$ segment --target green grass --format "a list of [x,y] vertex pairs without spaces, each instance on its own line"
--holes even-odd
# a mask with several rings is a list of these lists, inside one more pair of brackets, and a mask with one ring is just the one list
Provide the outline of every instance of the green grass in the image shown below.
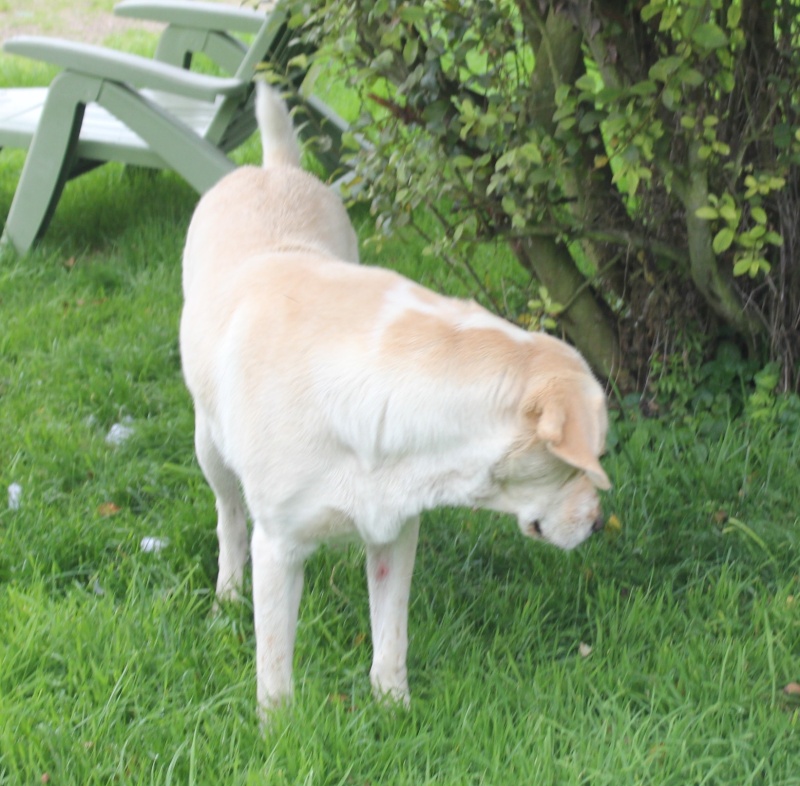
[[[777,402],[775,418],[648,420],[616,416],[606,466],[615,484],[604,505],[621,523],[621,532],[602,535],[567,555],[523,540],[509,518],[460,510],[431,512],[424,520],[412,593],[409,666],[413,703],[409,712],[383,708],[370,697],[368,607],[360,548],[323,549],[308,562],[296,653],[296,699],[261,737],[255,710],[254,641],[250,603],[211,616],[216,558],[213,500],[193,459],[191,403],[181,380],[177,339],[182,241],[196,197],[178,178],[104,168],[69,185],[44,243],[23,260],[8,255],[0,261],[0,491],[17,482],[24,490],[19,511],[0,506],[0,784],[414,784],[659,784],[800,784],[800,710],[782,691],[787,683],[800,680],[800,565],[797,468],[800,457],[800,415]],[[389,264],[438,288],[461,292],[460,284],[409,241],[397,237],[369,263]],[[4,150],[0,159],[0,217],[7,213],[22,158]],[[104,441],[110,427],[128,417],[134,436],[115,448]],[[146,535],[169,539],[159,553],[144,553],[139,544]],[[370,234],[369,215],[354,215],[363,236]],[[258,160],[258,145],[249,145],[240,160]]]

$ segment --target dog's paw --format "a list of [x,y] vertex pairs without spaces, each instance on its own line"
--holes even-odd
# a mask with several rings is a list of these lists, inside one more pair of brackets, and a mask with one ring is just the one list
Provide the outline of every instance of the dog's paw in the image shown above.
[[281,724],[282,713],[286,712],[291,707],[293,700],[293,689],[290,687],[286,690],[267,697],[260,696],[257,705],[257,710],[259,725],[259,729],[262,737],[266,737],[274,729]]
[[222,591],[217,590],[215,599],[211,609],[211,617],[217,617],[222,613],[226,606],[241,604],[245,599],[241,592],[237,589],[229,587]]
[[215,593],[217,603],[240,603],[243,599],[242,590],[241,586],[242,582],[238,579],[234,580],[222,581],[218,580]]
[[372,688],[373,696],[378,703],[391,708],[398,707],[408,710],[410,707],[410,693],[407,685],[398,685],[391,687],[379,681],[375,677],[371,677]]

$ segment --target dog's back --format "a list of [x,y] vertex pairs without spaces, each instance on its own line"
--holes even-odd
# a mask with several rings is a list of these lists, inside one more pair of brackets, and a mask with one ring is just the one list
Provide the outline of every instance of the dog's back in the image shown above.
[[300,152],[286,106],[275,90],[262,82],[257,82],[256,114],[262,139],[263,167],[244,166],[229,174],[204,195],[197,207],[188,231],[183,267],[183,289],[186,296],[201,267],[207,272],[203,279],[231,278],[237,265],[255,256],[301,250],[356,263],[358,259],[357,238],[339,196],[314,176],[300,169]]

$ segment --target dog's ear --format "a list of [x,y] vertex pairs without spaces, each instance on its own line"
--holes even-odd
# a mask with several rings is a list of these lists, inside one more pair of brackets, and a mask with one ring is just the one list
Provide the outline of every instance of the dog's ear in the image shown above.
[[586,473],[594,485],[601,489],[609,489],[611,484],[598,459],[604,437],[606,416],[604,402],[590,399],[581,393],[579,384],[574,390],[564,389],[542,397],[528,409],[527,415],[534,420],[536,437],[545,444],[548,451],[568,464]]

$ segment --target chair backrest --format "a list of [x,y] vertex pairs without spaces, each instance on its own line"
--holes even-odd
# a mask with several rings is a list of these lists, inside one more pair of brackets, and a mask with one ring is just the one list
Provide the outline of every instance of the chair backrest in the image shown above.
[[266,62],[274,69],[279,70],[285,69],[291,56],[290,51],[290,44],[293,34],[288,25],[288,14],[278,7],[268,15],[241,59],[235,72],[235,76],[251,85],[244,99],[229,98],[221,99],[216,114],[205,135],[207,139],[225,151],[233,149],[250,137],[257,127],[254,108],[255,92],[252,81],[260,64]]
[[[182,68],[190,68],[194,54],[203,53],[230,75],[248,85],[249,89],[236,97],[218,98],[212,112],[202,111],[200,116],[203,120],[194,127],[204,128],[203,135],[208,141],[227,152],[244,142],[256,129],[253,78],[260,64],[266,61],[273,70],[285,70],[291,57],[290,46],[293,36],[288,24],[289,14],[284,2],[279,0],[269,13],[249,8],[226,8],[218,30],[209,30],[206,17],[193,25],[191,3],[186,3],[186,12],[179,21],[171,20],[166,12],[163,17],[153,16],[153,4],[147,4],[147,17],[168,23],[160,36],[154,59]],[[142,15],[138,0],[124,0],[115,7],[115,13],[136,18]],[[168,111],[175,106],[164,106]],[[158,103],[160,97],[152,96]]]

